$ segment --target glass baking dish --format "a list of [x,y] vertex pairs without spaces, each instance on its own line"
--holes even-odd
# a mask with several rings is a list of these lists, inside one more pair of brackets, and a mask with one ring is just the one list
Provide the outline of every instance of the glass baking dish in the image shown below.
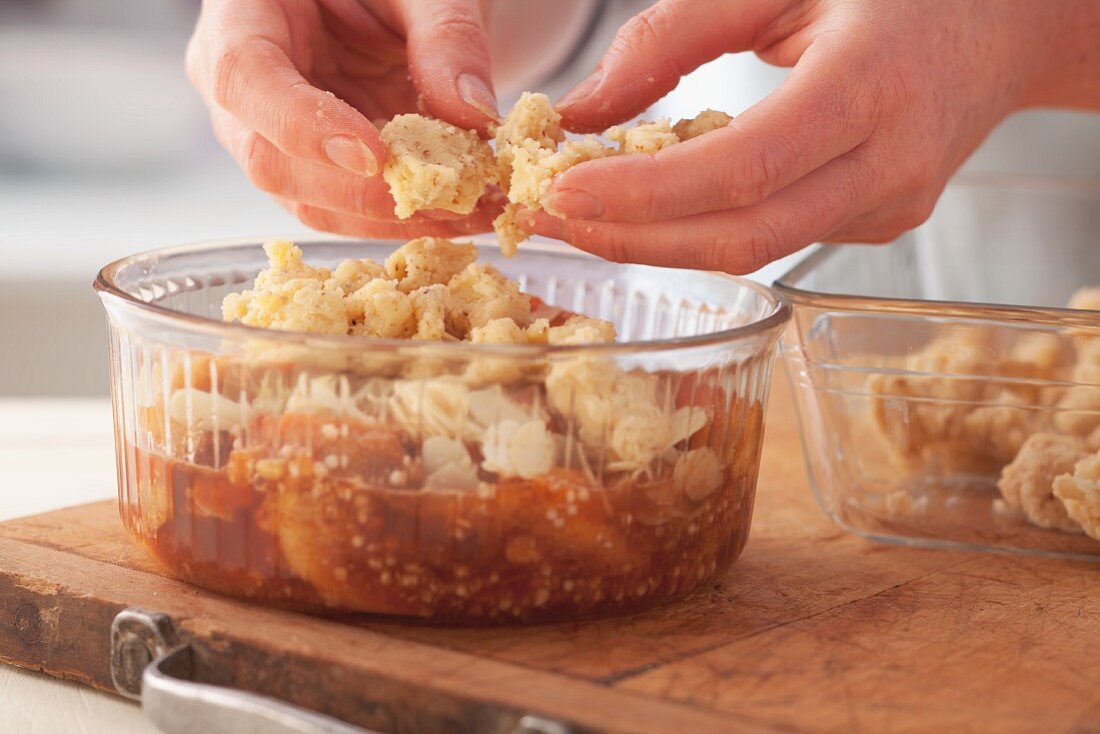
[[[789,318],[789,306],[769,288],[723,275],[614,264],[553,244],[530,243],[512,260],[502,258],[493,243],[479,243],[479,256],[548,304],[615,321],[621,341],[613,344],[498,346],[277,332],[219,321],[222,297],[246,287],[266,263],[259,241],[188,246],[125,258],[104,268],[95,285],[107,309],[122,518],[130,534],[173,576],[217,591],[293,608],[402,615],[465,623],[522,622],[627,612],[682,595],[720,576],[738,556],[747,540],[761,448],[764,410],[779,335]],[[330,267],[349,257],[382,260],[400,243],[322,239],[301,243],[306,262]]]
[[[1100,442],[1100,340],[1100,312],[1065,307],[1076,290],[1100,284],[1100,183],[1037,178],[968,176],[949,185],[929,222],[888,246],[821,246],[775,283],[776,289],[793,303],[794,317],[780,347],[795,395],[805,457],[813,490],[822,508],[844,529],[876,540],[930,546],[1023,552],[1096,560],[1100,555],[1100,491],[1090,459]],[[1100,291],[1083,294],[1082,307],[1100,309]]]

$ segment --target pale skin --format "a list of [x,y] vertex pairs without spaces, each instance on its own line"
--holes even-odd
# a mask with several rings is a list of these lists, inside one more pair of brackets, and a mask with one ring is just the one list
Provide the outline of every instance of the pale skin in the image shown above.
[[[612,260],[747,273],[816,241],[885,242],[926,220],[949,177],[1006,115],[1038,105],[1100,110],[1100,2],[1088,0],[662,0],[623,26],[595,73],[556,103],[569,130],[597,131],[632,118],[676,86],[681,76],[724,53],[753,51],[767,62],[794,69],[780,89],[738,116],[728,127],[659,152],[585,162],[554,180],[548,213],[528,214],[531,228]],[[492,195],[470,217],[428,212],[398,223],[376,165],[385,153],[372,120],[420,108],[457,125],[484,130],[495,115],[482,4],[474,0],[207,0],[188,53],[188,72],[208,104],[218,136],[254,181],[313,228],[374,237],[451,236],[487,229],[501,202]],[[622,186],[622,181],[647,181],[647,186]]]

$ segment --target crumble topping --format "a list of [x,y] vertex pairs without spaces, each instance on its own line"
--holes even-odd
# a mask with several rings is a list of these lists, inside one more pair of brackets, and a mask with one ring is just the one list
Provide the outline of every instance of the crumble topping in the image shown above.
[[669,146],[725,126],[733,118],[711,109],[672,125],[668,119],[609,128],[602,136],[618,147],[609,146],[594,135],[568,140],[561,124],[561,118],[545,94],[525,92],[493,132],[495,152],[472,131],[461,130],[440,121],[415,114],[398,115],[381,129],[390,151],[383,174],[396,203],[395,212],[402,220],[423,209],[438,208],[469,214],[490,185],[499,184],[509,202],[492,223],[504,255],[514,256],[519,244],[530,236],[519,219],[520,208],[541,209],[554,177],[582,162],[614,155],[653,154]]
[[[252,289],[226,296],[222,306],[223,319],[272,329],[322,334],[360,335],[402,339],[441,340],[474,340],[484,343],[522,343],[508,326],[494,321],[507,321],[522,331],[532,325],[531,300],[512,282],[490,266],[477,263],[475,246],[428,237],[412,240],[394,251],[381,266],[369,260],[346,260],[333,271],[304,264],[301,249],[287,241],[274,241],[264,244],[270,265],[259,273]],[[539,325],[533,333],[546,332],[545,325]]]
[[488,184],[495,182],[495,167],[491,148],[472,131],[461,129],[438,120],[415,114],[403,114],[395,117],[380,130],[389,152],[382,174],[395,200],[395,214],[403,220],[420,210],[436,208],[463,214],[472,212]]

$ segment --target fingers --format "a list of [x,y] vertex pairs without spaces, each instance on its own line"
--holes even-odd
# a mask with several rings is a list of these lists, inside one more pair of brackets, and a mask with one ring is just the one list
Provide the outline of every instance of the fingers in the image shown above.
[[209,17],[204,18],[203,44],[198,51],[189,54],[189,66],[192,77],[208,101],[224,109],[287,155],[320,164],[339,167],[360,176],[372,176],[378,173],[387,151],[378,131],[362,114],[330,93],[311,86],[291,60],[291,34],[286,15],[278,4],[268,0],[244,3],[222,0],[208,3]]
[[[396,220],[394,201],[385,182],[380,177],[365,177],[341,171],[328,166],[287,156],[259,134],[249,129],[224,110],[215,108],[211,113],[215,135],[235,160],[253,185],[265,192],[295,201],[377,220]],[[459,219],[463,215],[434,210],[413,215],[415,219]]]
[[615,223],[557,219],[544,213],[536,213],[528,224],[539,234],[562,239],[582,249],[614,261],[721,271],[737,274],[753,272],[769,262],[825,238],[866,209],[880,194],[872,170],[855,153],[838,158],[756,205],[701,214],[649,224]]
[[898,239],[902,234],[923,224],[931,216],[938,194],[938,190],[935,196],[927,194],[909,196],[899,204],[872,211],[854,218],[839,229],[822,240],[831,243],[848,243],[885,244]]
[[461,237],[491,230],[491,219],[500,212],[489,208],[476,212],[463,220],[433,222],[429,221],[415,222],[378,221],[287,200],[283,200],[279,203],[306,225],[317,230],[350,236],[406,240],[423,236],[450,238]]
[[499,116],[492,81],[488,41],[479,0],[449,0],[445,2],[426,2],[422,0],[406,0],[401,5],[406,30],[408,60],[411,76],[424,104],[431,114],[460,127],[485,131]]
[[[551,211],[568,218],[626,222],[650,222],[757,203],[833,159],[854,149],[869,137],[875,126],[869,99],[852,82],[852,63],[847,55],[826,41],[811,45],[784,86],[722,128],[651,155],[625,155],[581,163],[556,178],[546,204]],[[623,186],[622,181],[646,181],[645,186]]]
[[609,126],[634,117],[674,88],[682,76],[724,53],[751,49],[758,32],[790,3],[782,0],[664,0],[632,18],[621,28],[594,73],[578,85],[556,104],[566,128],[579,132],[597,132]]

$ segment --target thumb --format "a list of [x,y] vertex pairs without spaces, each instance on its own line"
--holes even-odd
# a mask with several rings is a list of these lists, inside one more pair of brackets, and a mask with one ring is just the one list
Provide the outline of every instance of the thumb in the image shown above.
[[675,88],[684,75],[725,53],[752,49],[761,30],[790,4],[789,0],[664,0],[631,18],[619,31],[595,72],[575,87],[555,104],[566,128],[578,132],[596,132],[634,117]]
[[488,39],[479,0],[407,0],[400,4],[405,26],[409,69],[413,82],[428,112],[459,127],[484,130],[499,117],[492,81]]

